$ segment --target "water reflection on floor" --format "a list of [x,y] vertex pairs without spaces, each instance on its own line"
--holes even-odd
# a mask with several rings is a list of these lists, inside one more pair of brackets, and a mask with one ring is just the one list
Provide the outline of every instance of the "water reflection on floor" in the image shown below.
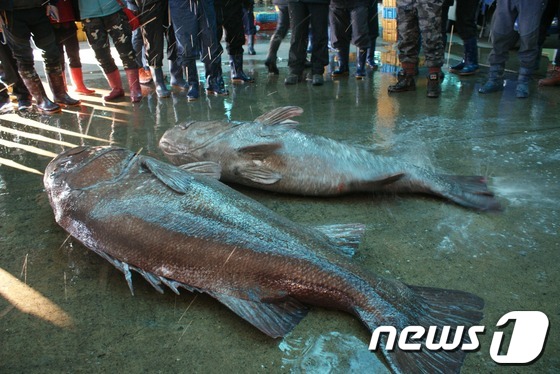
[[[538,89],[533,83],[531,96],[525,100],[515,99],[515,81],[507,80],[505,92],[482,97],[476,91],[484,76],[462,79],[447,74],[440,100],[425,97],[425,78],[419,78],[417,91],[388,97],[387,87],[395,78],[377,71],[361,82],[350,78],[315,87],[306,82],[289,88],[282,83],[287,71],[283,66],[280,77],[267,76],[261,59],[248,61],[245,69],[256,73],[256,84],[230,86],[230,97],[204,97],[188,104],[184,93],[174,93],[172,98],[159,100],[149,89],[140,105],[132,106],[125,102],[104,106],[99,96],[83,97],[84,106],[50,117],[27,115],[31,119],[52,126],[91,135],[163,160],[156,144],[165,130],[181,121],[210,119],[248,121],[277,106],[300,105],[305,111],[299,119],[301,131],[328,136],[450,173],[486,175],[506,211],[499,214],[480,214],[428,197],[352,196],[334,199],[301,198],[241,189],[277,212],[303,224],[364,222],[368,228],[356,259],[368,268],[411,284],[460,289],[476,293],[486,300],[484,324],[488,331],[481,339],[481,349],[467,357],[463,372],[560,372],[558,323],[559,319],[559,184],[560,157],[558,115],[560,97],[558,89]],[[139,277],[134,278],[136,296],[132,297],[121,272],[71,239],[56,225],[39,175],[1,165],[0,170],[0,271],[0,372],[69,372],[122,370],[152,372],[222,372],[224,367],[236,372],[346,372],[380,365],[377,357],[366,351],[370,336],[357,319],[343,313],[315,308],[285,340],[272,340],[205,295],[158,293]],[[545,354],[532,366],[511,368],[495,365],[488,352],[495,324],[502,315],[513,310],[540,310],[547,314],[552,325]],[[0,144],[0,157],[43,171],[50,158]],[[75,143],[99,144],[103,142],[35,130],[0,116],[0,125]],[[59,153],[64,147],[1,132],[1,138]],[[9,280],[39,293],[10,295],[4,286]],[[107,88],[100,74],[87,76],[90,87]],[[71,328],[52,322],[52,318],[70,318]],[[59,309],[44,309],[43,298]],[[32,311],[21,307],[36,304]]]

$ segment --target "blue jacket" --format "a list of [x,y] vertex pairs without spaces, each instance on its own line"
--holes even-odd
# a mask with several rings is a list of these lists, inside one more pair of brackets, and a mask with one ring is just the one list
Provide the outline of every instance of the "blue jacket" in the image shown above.
[[79,6],[81,19],[95,18],[107,16],[115,13],[121,10],[121,6],[118,4],[116,0],[79,0]]

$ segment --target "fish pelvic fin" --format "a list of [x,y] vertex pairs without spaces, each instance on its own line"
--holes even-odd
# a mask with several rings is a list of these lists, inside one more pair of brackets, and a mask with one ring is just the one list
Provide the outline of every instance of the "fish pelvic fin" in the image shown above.
[[[473,294],[461,291],[426,287],[409,286],[421,306],[414,314],[416,321],[411,324],[423,326],[426,331],[420,339],[413,339],[407,343],[420,343],[420,350],[401,350],[397,345],[398,337],[392,343],[394,347],[387,347],[388,339],[386,335],[381,335],[379,345],[381,351],[389,366],[394,373],[459,373],[467,352],[460,349],[462,344],[471,343],[467,333],[468,328],[479,323],[483,316],[482,309],[485,303],[481,298]],[[438,326],[436,337],[429,343],[442,344],[457,342],[458,349],[442,350],[427,349],[426,337],[430,326]],[[363,310],[356,309],[357,314],[372,332],[380,325],[379,316],[374,313]],[[442,326],[452,326],[447,338],[442,338]],[[457,331],[456,326],[464,326],[464,330],[460,332],[462,336],[455,337]]]
[[365,230],[365,225],[361,224],[335,224],[333,225],[329,225],[315,226],[315,228],[327,236],[332,243],[333,243],[340,254],[350,257],[353,257],[360,243]]
[[239,316],[257,328],[264,333],[273,338],[283,337],[288,333],[304,318],[308,311],[307,307],[296,300],[288,297],[277,301],[266,302],[260,301],[247,300],[224,294],[210,293],[210,295],[217,299]]
[[485,178],[481,176],[465,176],[443,175],[438,176],[451,187],[447,190],[440,192],[441,195],[462,206],[473,209],[483,211],[497,212],[503,210],[500,204],[494,196],[493,192],[489,190]]
[[178,193],[183,194],[187,193],[190,187],[193,177],[188,172],[176,167],[149,157],[144,157],[141,162],[146,169],[156,176],[158,180],[171,189]]
[[282,175],[281,174],[267,168],[257,165],[251,165],[239,169],[235,172],[242,177],[255,183],[265,185],[270,185],[275,183],[282,179]]
[[293,117],[301,115],[303,113],[303,109],[301,107],[293,106],[287,106],[285,107],[280,107],[263,114],[255,119],[255,121],[264,125],[270,125],[285,124],[289,125],[293,127],[298,124],[296,121],[290,120]]

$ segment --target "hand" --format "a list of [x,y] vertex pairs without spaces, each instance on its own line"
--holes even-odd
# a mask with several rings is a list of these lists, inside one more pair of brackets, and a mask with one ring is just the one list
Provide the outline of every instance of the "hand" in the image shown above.
[[46,15],[52,20],[56,22],[59,20],[59,15],[57,7],[53,5],[47,5],[46,10]]

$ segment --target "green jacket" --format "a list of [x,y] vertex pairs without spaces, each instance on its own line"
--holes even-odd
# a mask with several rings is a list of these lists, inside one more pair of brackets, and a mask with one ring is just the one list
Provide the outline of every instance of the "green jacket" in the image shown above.
[[121,10],[121,6],[117,2],[116,0],[79,0],[79,4],[80,14],[81,19],[95,18],[107,16],[115,13]]

